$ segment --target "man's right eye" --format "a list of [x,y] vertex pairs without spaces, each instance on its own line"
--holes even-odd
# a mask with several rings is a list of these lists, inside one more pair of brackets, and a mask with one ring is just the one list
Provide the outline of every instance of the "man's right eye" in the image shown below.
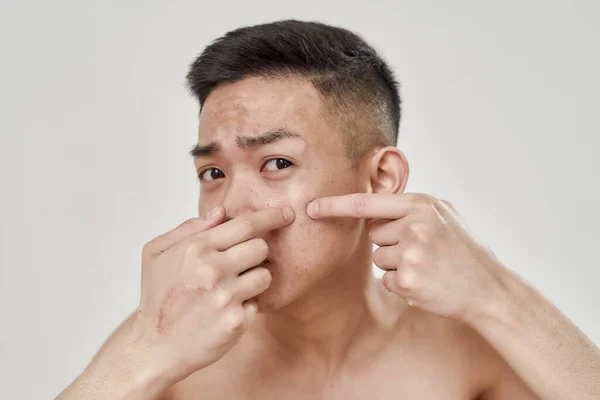
[[217,168],[209,168],[200,172],[199,177],[200,181],[206,181],[220,179],[225,177],[224,173],[222,171]]

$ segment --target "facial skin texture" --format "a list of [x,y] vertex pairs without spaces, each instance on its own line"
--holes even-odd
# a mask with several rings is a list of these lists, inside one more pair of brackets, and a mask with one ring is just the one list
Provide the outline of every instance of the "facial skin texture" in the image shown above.
[[[327,276],[338,285],[344,280],[340,272],[356,268],[357,262],[370,255],[370,244],[366,237],[364,221],[347,219],[316,221],[308,217],[305,206],[312,200],[322,196],[345,194],[366,191],[364,162],[351,166],[340,132],[334,130],[323,113],[320,96],[307,80],[289,78],[250,78],[234,83],[223,84],[213,91],[202,108],[199,124],[199,147],[217,143],[220,149],[207,156],[194,157],[195,167],[201,177],[200,188],[199,213],[203,214],[219,204],[226,208],[227,218],[234,218],[243,214],[274,206],[290,206],[296,215],[292,225],[263,236],[269,246],[269,266],[273,279],[270,288],[255,299],[261,312],[280,309],[301,297],[316,284],[327,285]],[[256,138],[268,132],[282,129],[295,133],[300,137],[284,138],[265,145],[240,147],[238,137]],[[293,165],[279,170],[276,158],[288,159]],[[225,176],[219,179],[209,178],[223,176],[217,171],[206,171],[215,167]]]

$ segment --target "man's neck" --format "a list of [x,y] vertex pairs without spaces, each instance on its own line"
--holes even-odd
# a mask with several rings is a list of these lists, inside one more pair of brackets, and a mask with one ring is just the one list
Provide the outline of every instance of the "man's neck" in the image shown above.
[[259,315],[259,322],[262,332],[272,339],[273,348],[285,358],[293,361],[306,360],[320,363],[327,372],[334,372],[345,362],[351,348],[379,327],[383,310],[381,296],[376,280],[372,273],[371,250],[370,246],[357,259],[356,264],[343,266],[337,269],[319,285],[301,299],[281,310]]

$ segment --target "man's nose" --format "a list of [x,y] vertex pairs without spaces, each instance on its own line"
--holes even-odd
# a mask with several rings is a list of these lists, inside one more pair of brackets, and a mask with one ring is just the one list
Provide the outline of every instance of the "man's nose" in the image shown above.
[[226,211],[226,218],[229,220],[248,213],[254,212],[264,207],[261,203],[262,196],[260,190],[259,183],[252,179],[240,176],[236,179],[232,179],[222,201],[222,205]]

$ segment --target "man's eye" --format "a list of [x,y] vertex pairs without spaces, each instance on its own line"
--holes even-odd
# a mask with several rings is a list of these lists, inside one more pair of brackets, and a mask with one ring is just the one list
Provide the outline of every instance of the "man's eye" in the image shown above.
[[289,167],[293,165],[293,163],[285,159],[281,158],[275,158],[270,160],[264,165],[263,170],[271,171],[275,171],[284,169]]
[[220,170],[216,168],[209,168],[199,173],[199,178],[201,181],[212,180],[220,179],[225,177],[224,173]]

